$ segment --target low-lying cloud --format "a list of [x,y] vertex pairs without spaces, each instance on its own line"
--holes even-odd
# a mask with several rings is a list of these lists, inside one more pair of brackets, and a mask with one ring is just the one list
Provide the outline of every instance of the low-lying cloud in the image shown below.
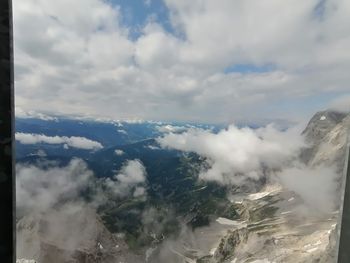
[[173,132],[173,133],[182,132],[188,129],[186,128],[188,127],[180,126],[176,126],[168,124],[167,125],[159,126],[156,127],[156,129],[160,132],[164,133],[168,133]]
[[64,167],[52,166],[54,167],[45,168],[32,165],[16,164],[16,206],[18,210],[25,212],[30,211],[43,212],[66,200],[72,201],[80,198],[80,192],[86,189],[93,178],[93,172],[89,170],[85,162],[79,159],[72,159],[68,165]]
[[136,160],[128,161],[117,175],[112,180],[108,181],[101,179],[97,179],[84,161],[80,159],[73,159],[65,166],[59,166],[57,162],[41,161],[36,165],[26,164],[16,164],[16,207],[18,220],[17,227],[17,235],[18,239],[16,245],[17,256],[21,258],[32,258],[38,260],[41,255],[47,251],[41,247],[42,240],[63,249],[58,256],[58,261],[71,261],[76,250],[91,249],[95,247],[94,242],[103,242],[100,238],[105,239],[104,246],[109,247],[113,246],[113,240],[108,235],[97,213],[96,209],[105,205],[110,201],[110,192],[105,189],[113,190],[118,194],[118,198],[127,198],[131,196],[145,196],[145,170],[142,164]]
[[241,128],[231,125],[227,129],[223,130],[216,134],[209,131],[197,129],[191,129],[186,132],[179,134],[170,133],[156,140],[164,148],[171,148],[188,152],[194,152],[201,156],[206,158],[209,168],[204,170],[200,174],[198,178],[209,181],[215,181],[224,184],[237,184],[244,178],[250,178],[257,179],[262,176],[264,172],[264,168],[276,169],[280,168],[287,162],[297,156],[300,148],[304,143],[297,129],[292,129],[284,131],[280,131],[272,125],[262,128],[254,130],[249,128]]
[[106,179],[105,183],[108,189],[112,191],[115,195],[124,197],[132,193],[134,197],[137,197],[145,195],[145,189],[144,185],[146,181],[146,170],[142,163],[138,160],[128,160],[118,173],[111,178]]
[[309,207],[313,207],[317,212],[330,212],[334,210],[338,195],[335,194],[337,189],[336,170],[334,167],[328,166],[308,167],[299,163],[291,167],[283,169],[278,175],[278,177],[283,185],[290,190],[293,191],[299,195]]
[[[60,167],[57,163],[41,161],[38,165],[16,164],[16,207],[20,214],[24,214],[28,212],[42,212],[47,211],[59,205],[72,202],[81,202],[94,207],[104,204],[107,199],[107,193],[111,193],[118,197],[126,197],[131,195],[135,197],[144,196],[146,192],[145,184],[146,182],[146,170],[142,163],[138,160],[128,160],[116,175],[112,178],[103,179],[99,180],[94,177],[93,171],[89,169],[86,163],[82,159],[73,158],[66,166]],[[89,201],[83,199],[83,193],[88,191]],[[108,190],[106,193],[103,189]]]
[[84,137],[79,137],[73,136],[69,137],[65,136],[47,136],[42,134],[38,134],[28,133],[17,132],[15,135],[17,141],[18,141],[22,144],[36,144],[40,143],[55,144],[62,144],[75,148],[87,150],[95,150],[102,149],[103,145],[100,143],[96,141],[91,140]]
[[120,156],[124,154],[124,151],[119,149],[117,149],[113,152],[118,156]]
[[216,134],[207,130],[191,129],[181,134],[169,133],[157,139],[161,147],[175,149],[187,152],[193,152],[203,157],[205,161],[199,174],[199,180],[214,181],[226,185],[250,185],[249,179],[255,180],[263,177],[272,182],[282,184],[284,188],[294,192],[302,198],[307,206],[318,212],[328,213],[334,210],[338,201],[337,186],[339,186],[339,177],[335,167],[322,165],[314,166],[309,166],[302,163],[299,157],[303,149],[307,147],[298,127],[293,128],[282,131],[271,125],[259,129],[241,128],[232,125]]

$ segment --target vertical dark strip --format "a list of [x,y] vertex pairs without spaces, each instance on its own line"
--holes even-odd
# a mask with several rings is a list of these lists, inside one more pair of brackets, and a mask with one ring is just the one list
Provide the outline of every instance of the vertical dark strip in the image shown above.
[[2,0],[0,3],[0,210],[0,263],[9,263],[15,261],[15,212],[15,205],[14,162],[13,145],[14,133],[14,122],[13,83],[13,59],[12,36],[12,6],[11,0]]
[[346,168],[347,170],[345,173],[346,178],[345,181],[345,188],[343,200],[342,218],[341,219],[340,232],[338,252],[338,263],[349,263],[350,261],[350,154],[348,150],[347,159],[347,164]]

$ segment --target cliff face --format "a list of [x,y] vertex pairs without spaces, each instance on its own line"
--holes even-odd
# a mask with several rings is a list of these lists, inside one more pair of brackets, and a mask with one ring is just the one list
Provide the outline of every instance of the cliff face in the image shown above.
[[315,114],[308,124],[303,133],[309,146],[305,148],[301,155],[302,160],[309,165],[314,167],[321,164],[328,165],[333,165],[337,166],[338,173],[341,174],[345,161],[346,145],[350,127],[350,114],[339,113],[330,111],[322,111]]

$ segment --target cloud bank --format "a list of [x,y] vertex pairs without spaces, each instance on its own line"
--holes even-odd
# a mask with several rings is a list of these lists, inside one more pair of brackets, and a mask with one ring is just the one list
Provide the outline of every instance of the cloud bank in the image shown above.
[[88,187],[93,178],[93,173],[82,160],[77,159],[73,159],[67,166],[63,167],[54,166],[46,169],[44,168],[32,165],[16,164],[16,207],[18,211],[31,212],[45,212],[52,208],[56,205],[67,200],[70,202],[79,199],[82,191]]
[[161,147],[175,149],[187,152],[193,152],[205,158],[198,180],[214,181],[224,185],[244,186],[251,186],[251,179],[256,180],[260,178],[264,178],[273,183],[277,182],[287,190],[295,192],[305,201],[305,205],[316,212],[327,213],[332,212],[339,204],[339,195],[336,190],[339,185],[339,176],[335,167],[322,165],[314,166],[307,166],[300,161],[299,154],[306,145],[301,135],[301,128],[297,127],[282,131],[271,125],[254,130],[249,128],[239,128],[232,125],[216,134],[206,130],[191,129],[180,134],[170,133],[157,139]]
[[[340,99],[348,93],[350,57],[347,51],[350,42],[348,18],[350,14],[350,5],[348,0],[309,0],[301,1],[288,0],[280,2],[274,0],[258,1],[234,1],[228,0],[210,1],[164,0],[166,10],[169,15],[167,22],[173,31],[169,30],[150,13],[144,24],[137,25],[122,23],[128,14],[122,13],[119,5],[109,1],[85,0],[68,1],[20,0],[14,2],[14,50],[16,106],[22,109],[22,115],[28,112],[37,112],[84,115],[115,118],[139,118],[143,119],[224,122],[243,120],[258,120],[264,117],[298,119],[328,105],[331,100]],[[130,36],[135,29],[141,33],[136,37]]]
[[[73,158],[66,166],[60,167],[54,162],[49,162],[41,161],[38,165],[16,164],[16,206],[17,210],[20,214],[45,212],[67,204],[71,204],[83,206],[97,207],[106,203],[108,198],[108,194],[112,193],[114,196],[124,198],[131,195],[135,197],[145,196],[146,192],[146,172],[145,168],[141,162],[137,160],[128,160],[117,174],[113,178],[101,179],[96,179],[93,173],[82,159]],[[88,199],[83,198],[88,194]]]
[[307,167],[298,163],[293,167],[288,167],[282,170],[278,175],[279,178],[284,186],[298,194],[306,203],[310,207],[312,207],[318,211],[323,212],[330,212],[334,210],[336,203],[337,207],[340,200],[336,199],[340,196],[336,194],[338,183],[336,180],[336,168],[329,166]]
[[168,125],[158,126],[156,128],[159,132],[166,133],[173,132],[171,133],[182,132],[188,129],[187,128],[187,127],[182,126],[178,126],[167,124]]
[[282,132],[271,125],[260,129],[255,130],[248,128],[241,128],[231,125],[226,130],[222,130],[216,134],[209,131],[194,129],[188,131],[180,134],[171,133],[157,139],[158,143],[165,148],[171,148],[188,152],[194,152],[206,158],[209,168],[201,172],[199,178],[205,180],[218,182],[224,184],[236,184],[247,178],[257,179],[264,175],[265,168],[272,169],[278,169],[282,167],[289,161],[296,157],[303,142],[297,131],[292,129]]
[[102,144],[96,141],[91,140],[84,137],[79,137],[73,136],[69,137],[65,136],[48,136],[41,134],[37,134],[17,132],[15,135],[16,140],[20,142],[22,144],[36,144],[40,143],[55,144],[64,144],[71,147],[80,149],[89,150],[98,150],[103,148]]

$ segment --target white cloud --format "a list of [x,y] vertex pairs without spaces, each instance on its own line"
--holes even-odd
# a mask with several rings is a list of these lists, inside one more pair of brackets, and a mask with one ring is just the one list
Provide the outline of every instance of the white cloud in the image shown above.
[[320,166],[311,168],[298,164],[293,167],[282,170],[278,175],[283,185],[288,189],[298,194],[305,202],[308,206],[313,208],[320,212],[332,212],[335,208],[335,204],[339,205],[338,197],[337,190],[337,185],[339,184],[336,180],[337,175],[335,167],[330,167]]
[[[325,1],[323,18],[315,14],[315,8],[320,1],[308,0],[301,3],[290,0],[282,2],[273,0],[258,2],[252,0],[242,1],[221,0],[214,2],[207,0],[202,1],[166,0],[172,14],[172,21],[186,36],[187,44],[182,51],[182,57],[199,66],[210,64],[219,67],[223,67],[237,63],[252,63],[260,65],[269,62],[276,63],[289,68],[294,68],[303,66],[328,63],[332,61],[348,61],[349,56],[344,53],[345,57],[341,58],[336,55],[339,51],[334,49],[326,50],[330,47],[346,43],[350,40],[349,36],[344,32],[349,32],[350,26],[344,22],[350,10],[349,4],[343,0],[335,0]],[[217,47],[219,41],[221,48]]]
[[127,132],[126,131],[122,129],[120,129],[116,130],[120,133],[127,135]]
[[111,190],[115,195],[124,197],[131,193],[135,196],[141,196],[145,194],[144,185],[146,181],[146,170],[142,163],[138,160],[129,160],[113,178],[107,178],[105,183],[109,190]]
[[154,24],[148,24],[144,30],[146,34],[138,39],[136,43],[135,56],[136,62],[143,68],[157,69],[165,67],[171,67],[177,62],[180,43],[176,38],[169,34],[166,34],[158,25]]
[[181,132],[187,130],[187,128],[183,126],[176,126],[168,124],[167,125],[159,126],[156,127],[158,131],[163,133],[174,132]]
[[29,111],[27,112],[20,108],[21,107],[16,107],[15,109],[15,113],[16,117],[23,118],[35,118],[46,121],[57,121],[59,120],[55,117],[33,111]]
[[115,152],[116,155],[119,156],[123,155],[124,153],[125,152],[119,149],[116,149]]
[[73,159],[67,166],[63,167],[54,166],[47,169],[32,165],[16,164],[16,206],[18,210],[22,212],[25,211],[29,212],[38,211],[43,212],[66,200],[72,201],[80,198],[79,193],[86,188],[93,177],[93,173],[89,170],[84,162],[78,159]]
[[162,149],[156,146],[150,145],[147,146],[144,147],[147,148],[148,148],[152,150],[157,150]]
[[[63,205],[75,204],[81,207],[87,206],[94,208],[106,203],[108,194],[105,190],[106,187],[110,192],[119,197],[125,197],[129,195],[136,197],[141,197],[146,195],[146,172],[145,168],[141,162],[137,160],[129,160],[113,178],[101,179],[99,180],[95,178],[93,173],[83,160],[74,158],[65,166],[59,166],[56,162],[42,161],[36,165],[22,164],[16,164],[16,208],[18,213],[22,215],[28,213],[45,212]],[[89,201],[84,200],[82,192],[89,189]]]
[[[73,4],[69,1],[19,0],[14,3],[14,31],[16,106],[22,108],[24,112],[30,111],[122,119],[189,120],[193,121],[226,122],[242,119],[281,118],[298,119],[328,105],[334,94],[348,94],[350,58],[347,48],[350,43],[350,25],[347,21],[350,14],[350,5],[348,0],[326,0],[319,15],[315,15],[315,8],[319,1],[313,0],[299,1],[287,0],[282,3],[276,0],[256,1],[205,0],[201,1],[165,0],[170,13],[171,22],[178,35],[170,34],[156,21],[150,20],[142,30],[142,35],[133,41],[128,35],[133,28],[120,24],[123,15],[118,7],[99,0],[76,0]],[[246,74],[233,73],[223,74],[224,68],[235,64],[274,65],[270,72]],[[327,98],[311,104],[308,108],[294,106],[315,99],[315,94]]]
[[225,184],[239,184],[247,178],[257,179],[262,176],[264,172],[264,168],[273,169],[279,169],[289,161],[296,158],[300,148],[303,144],[303,139],[299,136],[299,132],[296,128],[281,132],[271,125],[261,129],[255,130],[248,128],[238,128],[232,125],[216,134],[209,131],[190,129],[189,131],[179,134],[169,133],[157,139],[161,147],[172,148],[183,151],[194,152],[201,156],[206,157],[209,168],[202,171],[198,178],[205,180],[216,181]]
[[144,196],[146,191],[144,187],[137,186],[139,187],[136,187],[134,191],[133,196],[136,197]]
[[16,140],[23,144],[36,144],[40,143],[55,144],[64,144],[64,148],[68,150],[68,146],[70,147],[88,150],[95,150],[102,149],[103,147],[101,143],[82,137],[70,136],[72,137],[62,136],[48,136],[41,134],[37,134],[17,132],[15,135]]
[[47,155],[45,151],[41,149],[40,149],[36,152],[31,154],[29,154],[33,156],[46,157]]

